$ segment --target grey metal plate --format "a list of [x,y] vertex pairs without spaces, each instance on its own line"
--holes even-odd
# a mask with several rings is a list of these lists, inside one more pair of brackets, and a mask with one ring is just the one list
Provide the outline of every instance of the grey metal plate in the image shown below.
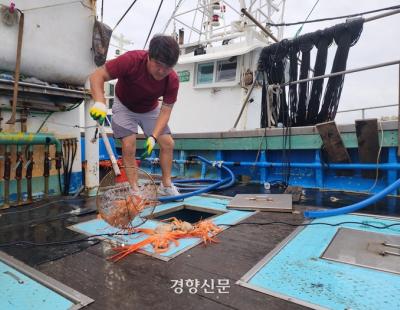
[[400,274],[400,236],[377,233],[345,228],[340,228],[325,251],[322,255],[321,258],[364,267]]
[[288,194],[238,194],[228,203],[227,207],[228,209],[249,210],[267,211],[288,212],[292,212],[292,195]]

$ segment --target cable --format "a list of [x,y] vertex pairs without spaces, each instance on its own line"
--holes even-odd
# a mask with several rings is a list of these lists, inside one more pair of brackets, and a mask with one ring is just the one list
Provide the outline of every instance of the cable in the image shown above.
[[398,6],[393,6],[375,10],[358,13],[347,15],[340,16],[328,18],[324,18],[312,20],[306,21],[308,20],[298,22],[286,23],[276,23],[278,24],[272,23],[266,23],[267,26],[291,26],[303,24],[318,22],[334,20],[339,19],[356,17],[362,15],[374,13],[383,11],[388,10],[394,10],[400,8],[400,5],[396,5]]
[[27,212],[48,206],[54,204],[59,204],[62,202],[71,202],[84,200],[86,198],[75,198],[75,197],[70,199],[66,198],[63,198],[60,200],[51,201],[32,208],[25,208],[21,210],[4,212],[0,212],[0,217],[10,214],[15,214]]
[[58,122],[50,121],[46,122],[52,124],[54,124],[60,126],[62,126],[70,128],[76,128],[83,129],[96,128],[97,126],[98,125],[85,126],[81,126],[76,124],[76,125],[67,124]]
[[36,133],[39,133],[45,124],[46,122],[54,112],[52,111],[50,112],[49,112],[47,116],[46,116],[44,120],[40,126],[37,130]]
[[[285,222],[277,221],[271,222],[263,222],[259,223],[255,222],[246,222],[234,224],[218,224],[218,226],[226,226],[233,227],[243,225],[256,225],[260,226],[275,225],[286,225],[294,227],[299,227],[321,225],[335,227],[347,224],[352,224],[361,225],[372,228],[379,229],[386,229],[391,228],[396,226],[400,226],[400,223],[387,224],[383,224],[380,226],[369,224],[365,222],[347,221],[334,224],[332,223],[314,222],[297,224]],[[108,237],[119,236],[127,236],[132,235],[138,233],[136,230],[132,232],[128,233],[115,232],[117,233],[107,233],[91,235],[76,239],[50,242],[40,243],[22,240],[23,241],[16,241],[0,244],[0,248],[15,246],[22,246],[26,245],[31,246],[54,246],[77,243],[80,242],[89,241],[93,238],[108,236]]]
[[160,10],[163,3],[163,0],[161,0],[161,1],[158,8],[157,12],[155,16],[151,27],[145,42],[143,49],[145,49],[146,46],[149,38],[152,31],[157,18]]
[[37,7],[30,8],[21,10],[21,11],[25,13],[25,12],[37,10],[41,9],[57,7],[57,6],[72,5],[70,4],[81,3],[84,7],[88,7],[85,5],[84,5],[83,1],[79,0],[78,1],[74,1],[70,2],[71,1],[61,3],[53,4],[45,6]]
[[116,24],[112,30],[113,32],[116,28],[124,18],[136,2],[138,0],[134,0],[122,16]]
[[49,216],[42,218],[31,219],[26,221],[20,221],[15,224],[4,225],[0,227],[0,232],[5,231],[9,231],[11,227],[12,228],[23,226],[24,228],[29,227],[34,227],[40,225],[49,223],[55,221],[59,221],[66,220],[72,217],[86,215],[97,212],[96,211],[96,209],[87,209],[82,212],[77,212],[74,210],[70,211],[58,214],[59,215],[53,216]]
[[396,226],[400,226],[400,223],[396,223],[379,226],[363,222],[349,221],[342,222],[334,224],[332,223],[317,222],[305,223],[297,224],[285,222],[278,221],[274,221],[272,222],[266,222],[262,223],[252,222],[246,222],[234,224],[217,224],[220,226],[229,226],[231,227],[243,225],[260,225],[258,226],[274,225],[278,224],[279,225],[285,225],[295,227],[312,226],[319,225],[335,227],[347,224],[357,224],[377,229],[385,229],[390,228]]
[[70,167],[68,173],[68,193],[67,191],[66,195],[69,195],[69,191],[71,183],[72,172],[73,166],[77,151],[77,141],[75,140],[70,140],[72,151],[72,157]]
[[369,188],[367,192],[371,192],[375,187],[377,184],[379,176],[379,166],[378,166],[380,162],[380,157],[383,144],[384,134],[383,128],[382,126],[382,122],[380,121],[378,121],[380,127],[381,133],[381,139],[379,144],[379,148],[377,156],[376,165],[377,163],[376,172],[375,180],[373,184],[370,188]]
[[107,233],[91,235],[76,239],[60,241],[48,242],[40,243],[23,240],[21,241],[16,241],[0,244],[0,248],[14,246],[22,246],[26,245],[31,246],[56,246],[61,245],[70,244],[87,241],[91,241],[92,238],[94,238],[106,236],[110,237],[115,236],[126,236],[131,235],[137,233],[136,231],[129,233],[119,233],[121,232],[113,233]]
[[63,140],[63,151],[64,151],[62,159],[63,167],[63,174],[64,184],[63,195],[65,195],[66,196],[69,189],[68,180],[68,174],[70,162],[70,144],[68,138],[67,140]]
[[58,179],[59,187],[60,195],[64,194],[63,193],[63,191],[61,179],[61,169],[57,169]]
[[297,31],[294,37],[297,38],[301,31],[304,25],[308,20],[308,19],[314,10],[316,6],[319,2],[321,0],[317,0],[310,11],[305,20],[301,25]]

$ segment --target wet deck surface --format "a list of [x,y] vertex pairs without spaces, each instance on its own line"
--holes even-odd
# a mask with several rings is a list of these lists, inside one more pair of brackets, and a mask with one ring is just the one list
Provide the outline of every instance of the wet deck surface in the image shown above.
[[[2,247],[2,250],[53,278],[96,300],[87,309],[300,309],[304,307],[239,286],[234,284],[281,241],[289,235],[295,228],[287,225],[239,225],[228,229],[217,236],[220,242],[206,247],[199,245],[168,262],[164,262],[142,254],[133,254],[118,263],[110,263],[106,258],[111,254],[109,245],[104,242],[94,244],[87,242],[57,246],[35,247],[30,246],[20,247]],[[82,236],[66,228],[75,223],[95,218],[95,208],[94,199],[56,199],[57,202],[36,208],[30,207],[30,211],[5,214],[0,217],[1,231],[1,243],[19,240],[28,240],[38,242],[46,242],[75,239]],[[365,199],[364,195],[346,195],[336,192],[315,193],[306,191],[306,198],[295,208],[300,211],[311,205],[330,207],[337,207]],[[227,293],[205,293],[200,288],[196,294],[189,293],[185,285],[183,294],[176,294],[172,288],[173,280],[197,280],[201,282],[229,278],[230,286]],[[301,213],[294,214],[265,212],[256,214],[243,222],[261,222],[282,221],[297,224],[304,222]],[[387,207],[374,206],[368,211],[387,215],[396,215],[399,211],[400,203],[396,199],[385,203],[392,206],[388,211]],[[237,186],[220,194],[232,196],[236,193],[265,193],[261,186]],[[26,206],[7,210],[3,212],[21,211]]]

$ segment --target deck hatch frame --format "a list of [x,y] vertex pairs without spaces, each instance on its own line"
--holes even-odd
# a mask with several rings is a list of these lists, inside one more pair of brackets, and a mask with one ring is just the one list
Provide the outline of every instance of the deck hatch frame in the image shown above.
[[94,302],[93,299],[73,289],[50,277],[27,265],[9,255],[4,252],[0,251],[0,261],[35,281],[40,284],[65,298],[74,303],[74,306],[70,307],[69,310],[75,310],[80,309]]
[[[188,206],[192,209],[209,213],[215,213],[215,216],[209,217],[213,222],[221,228],[221,232],[257,213],[259,211],[244,211],[227,209],[226,206],[231,197],[223,196],[216,196],[202,195],[187,198],[183,201],[179,202],[172,202],[158,205],[152,214],[145,214],[144,217],[153,216],[159,214],[164,214],[169,213],[173,210],[179,210],[183,206]],[[194,238],[181,239],[179,248],[172,248],[170,254],[169,252],[158,254],[152,251],[146,250],[146,246],[136,252],[138,252],[164,261],[168,261],[198,245],[204,242],[199,238]],[[96,234],[98,229],[104,233],[104,229],[108,229],[110,233],[117,232],[117,229],[111,227],[102,220],[97,219],[87,221],[69,226],[68,228],[79,233],[86,235],[92,235]],[[141,241],[144,236],[140,233],[135,235],[127,236],[96,237],[96,238],[114,245],[126,244],[134,244]],[[161,220],[149,218],[140,227],[154,229]]]
[[378,253],[385,251],[397,252],[400,255],[400,250],[392,247],[383,245],[384,242],[395,244],[400,244],[400,236],[391,235],[380,233],[363,231],[347,228],[339,228],[321,257],[321,258],[333,261],[377,270],[396,274],[400,274],[400,256],[387,255],[384,256]]
[[230,211],[225,211],[208,208],[196,205],[188,204],[184,203],[184,204],[179,205],[166,209],[158,211],[154,211],[148,216],[145,217],[147,218],[156,221],[163,221],[159,219],[156,218],[160,216],[161,216],[186,209],[186,210],[190,210],[207,213],[214,215],[206,218],[208,219],[212,219],[218,216],[226,213]]
[[[271,296],[275,297],[291,302],[311,308],[318,310],[326,310],[329,308],[322,307],[318,305],[311,303],[307,302],[303,300],[291,297],[287,295],[278,293],[274,291],[259,287],[249,283],[250,280],[271,260],[305,228],[305,226],[301,227],[298,227],[282,241],[271,251],[253,267],[242,277],[236,282],[236,284]],[[310,223],[311,221],[307,220],[302,223],[305,224]]]
[[[324,226],[315,225],[297,228],[236,282],[236,284],[288,301],[315,309],[364,308],[368,305],[374,304],[375,308],[396,309],[400,306],[400,302],[397,297],[400,286],[399,274],[361,266],[326,259],[321,257],[334,238],[339,228],[343,228],[380,234],[400,237],[400,230],[387,228],[373,228],[362,224],[387,225],[400,222],[399,218],[394,217],[360,214],[349,214],[339,216],[312,220],[311,223],[319,223],[336,224],[332,226],[322,225]],[[385,240],[396,245],[397,241],[393,239]],[[373,285],[368,281],[372,276],[374,280]],[[339,282],[343,284],[340,288],[336,286]],[[365,293],[360,295],[360,290]],[[343,225],[335,226],[339,223]]]

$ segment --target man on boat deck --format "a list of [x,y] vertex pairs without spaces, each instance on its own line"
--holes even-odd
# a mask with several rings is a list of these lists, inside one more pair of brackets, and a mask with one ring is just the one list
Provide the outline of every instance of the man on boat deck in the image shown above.
[[[103,122],[107,113],[106,101],[104,95],[104,82],[114,79],[118,79],[116,86],[116,94],[112,110],[113,114],[112,121],[112,127],[115,138],[122,139],[122,156],[128,180],[134,191],[138,191],[135,154],[136,150],[136,137],[139,125],[147,138],[145,145],[145,156],[149,156],[158,141],[160,148],[160,162],[162,173],[162,181],[158,189],[158,194],[166,196],[175,196],[180,194],[171,181],[171,174],[174,144],[168,124],[172,109],[176,100],[179,87],[179,79],[173,68],[177,62],[179,55],[179,46],[172,36],[156,35],[151,39],[148,51],[142,50],[129,51],[115,59],[106,62],[104,66],[99,68],[90,76],[91,92],[95,103],[90,110],[90,115],[96,120]],[[162,104],[157,100],[163,97]]]

